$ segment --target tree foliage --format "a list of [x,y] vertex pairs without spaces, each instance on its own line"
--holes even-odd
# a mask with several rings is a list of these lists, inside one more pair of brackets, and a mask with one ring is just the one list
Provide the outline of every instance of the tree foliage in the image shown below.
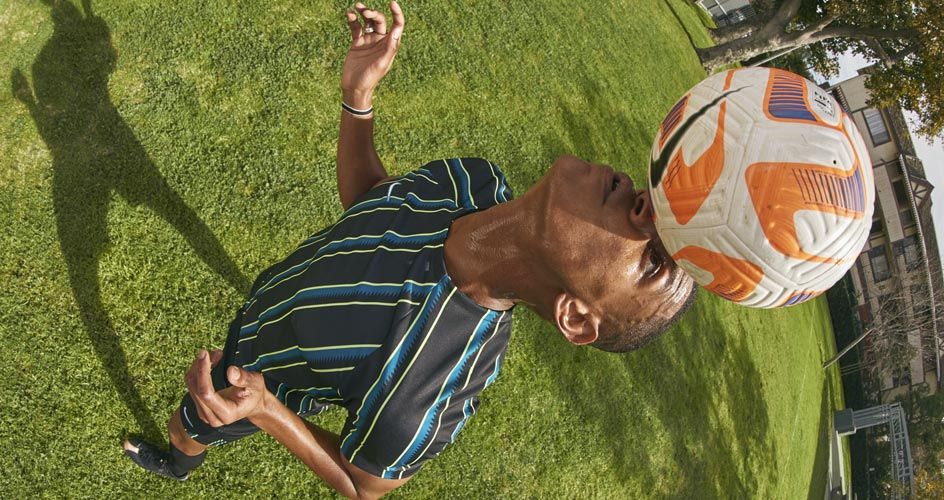
[[915,500],[939,500],[944,497],[944,476],[940,472],[933,469],[919,468],[916,473],[913,487],[911,492],[912,496]]
[[898,104],[903,108],[916,114],[919,120],[919,133],[928,137],[939,136],[944,132],[944,42],[941,35],[944,30],[944,3],[939,0],[762,0],[754,3],[758,16],[751,21],[714,30],[712,34],[718,46],[698,50],[704,65],[710,70],[726,64],[742,61],[761,54],[783,52],[796,47],[807,47],[810,67],[828,76],[836,71],[836,55],[849,51],[875,62],[876,66],[867,84],[872,93],[872,103],[878,105]]
[[944,392],[940,391],[932,395],[928,386],[919,386],[910,392],[901,402],[908,418],[908,428],[910,441],[915,462],[923,468],[934,470],[940,468],[940,459],[944,458],[944,413]]

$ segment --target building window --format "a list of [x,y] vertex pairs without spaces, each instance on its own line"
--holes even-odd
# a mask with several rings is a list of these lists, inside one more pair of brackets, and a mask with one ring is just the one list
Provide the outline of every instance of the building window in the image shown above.
[[892,386],[895,387],[907,386],[911,384],[910,370],[908,366],[900,367],[892,376]]
[[897,205],[899,208],[906,207],[910,207],[909,199],[903,177],[896,180],[892,183]]
[[903,229],[906,229],[915,225],[915,222],[912,213],[910,209],[905,209],[907,210],[902,210],[899,214],[900,221]]
[[870,231],[870,238],[876,238],[882,236],[884,231],[884,226],[881,218],[873,218],[872,225]]
[[884,244],[882,246],[874,248],[869,251],[869,257],[874,281],[877,283],[887,280],[890,276],[889,264]]
[[917,235],[907,237],[903,241],[903,252],[907,269],[910,271],[920,267],[922,263],[921,259],[921,255],[919,247],[919,243]]
[[880,110],[872,108],[868,108],[863,112],[867,127],[868,127],[873,144],[876,146],[890,142],[891,138],[886,126],[884,119]]

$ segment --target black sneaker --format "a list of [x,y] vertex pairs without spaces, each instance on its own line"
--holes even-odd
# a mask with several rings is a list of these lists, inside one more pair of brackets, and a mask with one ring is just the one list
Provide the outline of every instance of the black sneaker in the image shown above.
[[165,477],[180,481],[185,481],[189,476],[189,472],[180,477],[176,475],[170,470],[169,463],[171,459],[169,454],[162,451],[153,445],[136,437],[128,438],[129,443],[139,449],[136,453],[128,449],[124,449],[125,454],[137,465],[146,470]]

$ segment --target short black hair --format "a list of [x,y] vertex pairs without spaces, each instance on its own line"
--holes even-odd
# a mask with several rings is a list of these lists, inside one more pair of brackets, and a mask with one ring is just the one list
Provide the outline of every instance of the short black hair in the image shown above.
[[620,353],[634,351],[646,345],[659,337],[679,320],[693,305],[696,297],[697,285],[693,282],[685,297],[684,301],[680,308],[669,319],[659,318],[651,318],[642,322],[631,321],[627,318],[619,318],[607,317],[600,323],[598,339],[589,345],[605,351]]

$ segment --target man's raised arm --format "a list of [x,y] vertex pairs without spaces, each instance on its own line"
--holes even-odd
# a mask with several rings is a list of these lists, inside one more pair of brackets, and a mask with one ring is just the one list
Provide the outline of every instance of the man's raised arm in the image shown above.
[[366,8],[362,3],[356,3],[355,10],[347,10],[346,17],[351,31],[352,43],[342,68],[341,86],[343,107],[339,135],[337,159],[337,178],[339,195],[344,209],[350,208],[356,198],[387,177],[387,173],[380,161],[373,144],[373,123],[372,98],[374,89],[389,70],[397,52],[404,27],[404,17],[399,6],[394,0],[390,2],[393,24],[388,34],[385,18],[380,12]]

